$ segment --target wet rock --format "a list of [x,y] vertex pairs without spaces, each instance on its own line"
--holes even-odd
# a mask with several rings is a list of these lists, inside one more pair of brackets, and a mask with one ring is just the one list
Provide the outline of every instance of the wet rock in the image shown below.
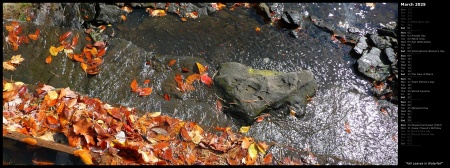
[[35,24],[40,25],[56,26],[60,26],[64,19],[64,15],[63,10],[62,3],[41,3],[37,12],[36,21],[35,19]]
[[82,24],[84,21],[79,13],[80,13],[79,4],[77,3],[66,3],[66,4],[64,7],[64,19],[62,23],[62,26],[76,29],[80,29]]
[[292,29],[299,28],[297,27],[301,26],[301,21],[302,19],[300,13],[296,11],[285,11],[281,18],[284,22],[286,26],[286,28]]
[[354,33],[356,34],[360,33],[360,30],[358,28],[354,27],[350,27],[346,30],[350,33]]
[[369,36],[374,45],[378,48],[382,50],[388,47],[391,47],[392,45],[390,41],[390,38],[386,36],[381,36],[374,34],[373,34]]
[[166,3],[155,3],[155,8],[158,9],[165,9],[166,5]]
[[357,43],[353,49],[354,49],[356,53],[361,54],[362,54],[363,50],[367,49],[368,45],[366,41],[367,39],[366,37],[362,36],[358,39]]
[[385,51],[385,53],[387,56],[390,62],[393,63],[396,61],[397,57],[393,49],[389,47],[390,48],[386,48]]
[[263,19],[267,22],[269,22],[271,19],[271,13],[268,6],[264,3],[260,3],[256,8],[256,12],[263,17]]
[[284,108],[288,106],[294,108],[299,112],[303,111],[306,106],[306,98],[314,95],[318,87],[313,74],[308,70],[284,73],[275,71],[253,69],[242,64],[234,62],[228,62],[220,65],[218,72],[214,79],[214,83],[225,92],[224,98],[230,107],[226,110],[234,115],[239,117],[250,124],[254,117],[264,111],[266,112],[275,109]]
[[119,22],[121,19],[121,15],[126,14],[126,12],[122,10],[117,6],[113,5],[108,5],[103,3],[99,3],[100,11],[98,11],[98,15],[95,19],[99,22],[102,23],[102,22],[107,24],[112,23]]
[[199,8],[197,9],[198,17],[209,15],[208,14],[206,7],[202,7],[204,8]]
[[298,38],[299,37],[298,33],[299,35],[298,30],[294,30],[296,29],[289,31],[289,35],[295,38]]
[[170,13],[176,13],[179,9],[179,4],[177,3],[169,3],[168,9],[167,12]]
[[[130,3],[130,6],[132,7],[136,7],[149,8],[147,7],[155,8],[155,3]],[[117,5],[117,3],[115,4],[118,6],[124,6],[122,5]]]
[[384,65],[380,58],[381,50],[375,47],[372,47],[368,53],[367,50],[364,51],[360,59],[359,58],[357,62],[358,64],[358,70],[365,75],[377,81],[384,81],[390,74],[390,65]]
[[314,25],[318,27],[331,34],[334,34],[334,28],[330,25],[326,23],[321,19],[315,16],[312,16],[311,14],[310,18]]
[[196,11],[197,11],[198,7],[191,3],[180,3],[179,15],[181,16],[185,16],[189,13]]
[[95,17],[96,12],[95,8],[96,4],[94,3],[80,3],[79,5],[80,15],[81,15],[83,20],[86,21],[92,21]]
[[377,33],[380,35],[387,36],[395,37],[396,39],[397,35],[396,33],[397,29],[397,23],[395,22],[391,22],[387,23],[384,27],[377,29]]
[[210,15],[216,12],[216,8],[212,6],[213,4],[212,3],[208,3],[206,9],[207,9],[207,13]]

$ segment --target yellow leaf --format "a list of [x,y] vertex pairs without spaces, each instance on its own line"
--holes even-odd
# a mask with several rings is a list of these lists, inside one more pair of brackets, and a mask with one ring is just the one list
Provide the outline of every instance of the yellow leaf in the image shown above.
[[248,152],[251,158],[253,159],[257,156],[257,152],[259,151],[257,151],[254,143],[253,143],[249,146],[248,151]]
[[203,65],[197,62],[196,61],[197,68],[198,66],[199,73],[200,75],[204,73],[206,69],[205,68]]
[[59,52],[63,51],[65,47],[62,45],[60,46],[57,48],[56,47],[57,52]]
[[86,63],[82,63],[80,64],[82,68],[85,72],[86,72],[86,71],[88,67]]
[[15,64],[20,64],[23,60],[24,62],[24,58],[21,57],[21,55],[14,55],[16,56],[12,56],[10,63]]
[[91,165],[93,164],[91,154],[90,156],[89,150],[84,149],[81,149],[74,151],[74,155],[80,157],[83,162],[87,165]]
[[52,46],[51,46],[49,50],[51,55],[54,56],[56,56],[58,53],[58,51],[56,47]]
[[161,115],[161,112],[154,112],[149,114],[148,113],[148,117],[152,117],[153,118]]
[[49,91],[48,93],[50,100],[53,100],[58,98],[58,93],[55,92],[57,91],[51,90],[53,91]]
[[64,53],[68,54],[73,53],[73,49],[64,49]]
[[239,130],[240,133],[247,133],[249,131],[250,127],[251,126],[242,126]]
[[14,66],[7,62],[3,62],[3,68],[7,70],[13,71],[17,69],[14,67]]
[[11,91],[9,90],[13,89],[13,85],[10,83],[6,83],[3,87],[3,91]]
[[258,144],[257,147],[258,151],[263,154],[265,155],[266,153],[264,148],[263,150],[263,147]]

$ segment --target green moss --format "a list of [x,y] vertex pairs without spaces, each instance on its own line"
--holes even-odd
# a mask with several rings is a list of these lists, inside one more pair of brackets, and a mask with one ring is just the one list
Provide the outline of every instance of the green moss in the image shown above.
[[253,76],[254,75],[270,76],[278,75],[282,73],[280,72],[269,70],[261,70],[249,68],[248,71],[249,74]]

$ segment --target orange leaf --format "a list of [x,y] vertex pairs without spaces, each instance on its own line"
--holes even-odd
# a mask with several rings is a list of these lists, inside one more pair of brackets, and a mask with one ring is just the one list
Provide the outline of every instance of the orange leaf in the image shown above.
[[136,79],[134,79],[131,84],[130,86],[132,90],[132,92],[137,92],[138,86]]
[[263,160],[263,164],[268,165],[270,165],[272,163],[272,159],[273,157],[272,153],[270,153],[266,155]]
[[218,98],[216,101],[216,109],[218,112],[222,112],[222,107],[223,109],[222,104]]
[[173,59],[169,61],[168,65],[169,67],[173,66],[176,62],[177,61]]
[[74,133],[78,134],[82,134],[86,133],[89,129],[89,128],[93,123],[88,121],[85,117],[84,119],[79,120],[77,123],[73,124],[73,129]]
[[211,86],[213,83],[212,79],[208,76],[208,73],[203,73],[205,74],[202,74],[200,78],[201,78],[201,82],[207,85],[207,86]]
[[80,63],[81,68],[85,71],[83,72],[86,72],[88,67],[86,63],[82,62],[83,63]]
[[36,28],[35,35],[39,36],[40,35],[40,31],[41,30],[37,29]]
[[184,22],[188,21],[187,20],[187,19],[183,17],[183,18],[180,19]]
[[101,56],[105,55],[106,51],[106,48],[101,48],[103,49],[99,49],[98,52],[97,57],[103,57]]
[[186,68],[184,67],[181,69],[183,73],[186,73],[190,71]]
[[139,92],[139,96],[147,96],[151,94],[152,90],[152,88],[144,87],[146,88],[141,88],[141,90]]
[[91,38],[88,36],[86,36],[85,39],[87,41],[91,41]]
[[52,62],[52,56],[50,55],[45,59],[45,63],[49,64],[50,63]]
[[73,56],[74,60],[75,60],[82,63],[85,62],[85,61],[81,54],[73,54]]
[[35,34],[29,34],[28,37],[33,40],[37,40],[38,36]]
[[92,55],[96,56],[98,53],[97,49],[98,48],[94,47],[90,50],[92,54]]
[[144,84],[147,84],[151,81],[147,79],[147,80],[144,81]]
[[78,34],[72,38],[72,41],[71,46],[73,47],[77,45],[78,41],[79,34],[78,36]]
[[256,32],[260,32],[261,29],[258,27],[256,27],[255,30]]
[[153,147],[155,149],[157,149],[162,150],[170,145],[168,142],[160,142]]
[[59,123],[59,121],[54,117],[50,115],[51,116],[47,116],[47,123],[53,125],[55,125]]
[[191,165],[195,163],[196,160],[197,162],[197,158],[195,153],[193,152],[192,152],[187,156],[186,160],[187,164]]
[[21,140],[21,141],[30,145],[36,145],[37,143],[37,141],[35,139],[31,138],[25,138]]
[[81,149],[74,151],[74,155],[80,157],[83,162],[87,165],[91,165],[93,164],[91,155],[90,154],[89,150],[84,149]]
[[350,134],[351,133],[350,126],[348,122],[345,122],[344,128],[345,126],[345,131]]
[[170,101],[170,97],[169,94],[165,93],[164,95],[164,99],[168,101]]
[[204,73],[206,71],[205,67],[201,64],[197,62],[196,63],[198,71],[198,72],[200,75]]
[[200,75],[198,74],[193,74],[189,76],[188,76],[186,80],[186,84],[191,85],[195,80],[199,80],[200,79]]
[[184,90],[183,78],[182,77],[180,74],[177,74],[174,78],[177,83],[178,88],[183,92]]
[[253,139],[252,138],[244,137],[242,142],[241,145],[242,149],[246,149],[250,147],[249,146],[253,143]]
[[180,132],[180,133],[182,137],[185,141],[191,141],[192,140],[190,136],[189,135],[189,134],[186,129],[185,127],[181,127]]

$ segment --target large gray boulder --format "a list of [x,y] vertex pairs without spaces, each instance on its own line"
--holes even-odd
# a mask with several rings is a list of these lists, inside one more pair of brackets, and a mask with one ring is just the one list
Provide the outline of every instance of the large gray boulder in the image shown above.
[[365,75],[377,81],[384,81],[390,74],[389,68],[390,66],[383,63],[381,59],[380,58],[381,50],[375,47],[372,47],[368,53],[368,50],[364,50],[364,51],[361,58],[357,61],[358,65],[358,70]]
[[253,69],[242,64],[234,62],[228,62],[220,65],[218,72],[214,79],[214,84],[223,90],[225,103],[229,108],[225,109],[233,115],[241,117],[247,123],[252,122],[254,118],[262,112],[270,112],[268,110],[285,109],[281,111],[293,110],[300,114],[306,106],[307,98],[313,96],[317,90],[318,86],[311,71],[307,70],[286,73],[274,71]]

